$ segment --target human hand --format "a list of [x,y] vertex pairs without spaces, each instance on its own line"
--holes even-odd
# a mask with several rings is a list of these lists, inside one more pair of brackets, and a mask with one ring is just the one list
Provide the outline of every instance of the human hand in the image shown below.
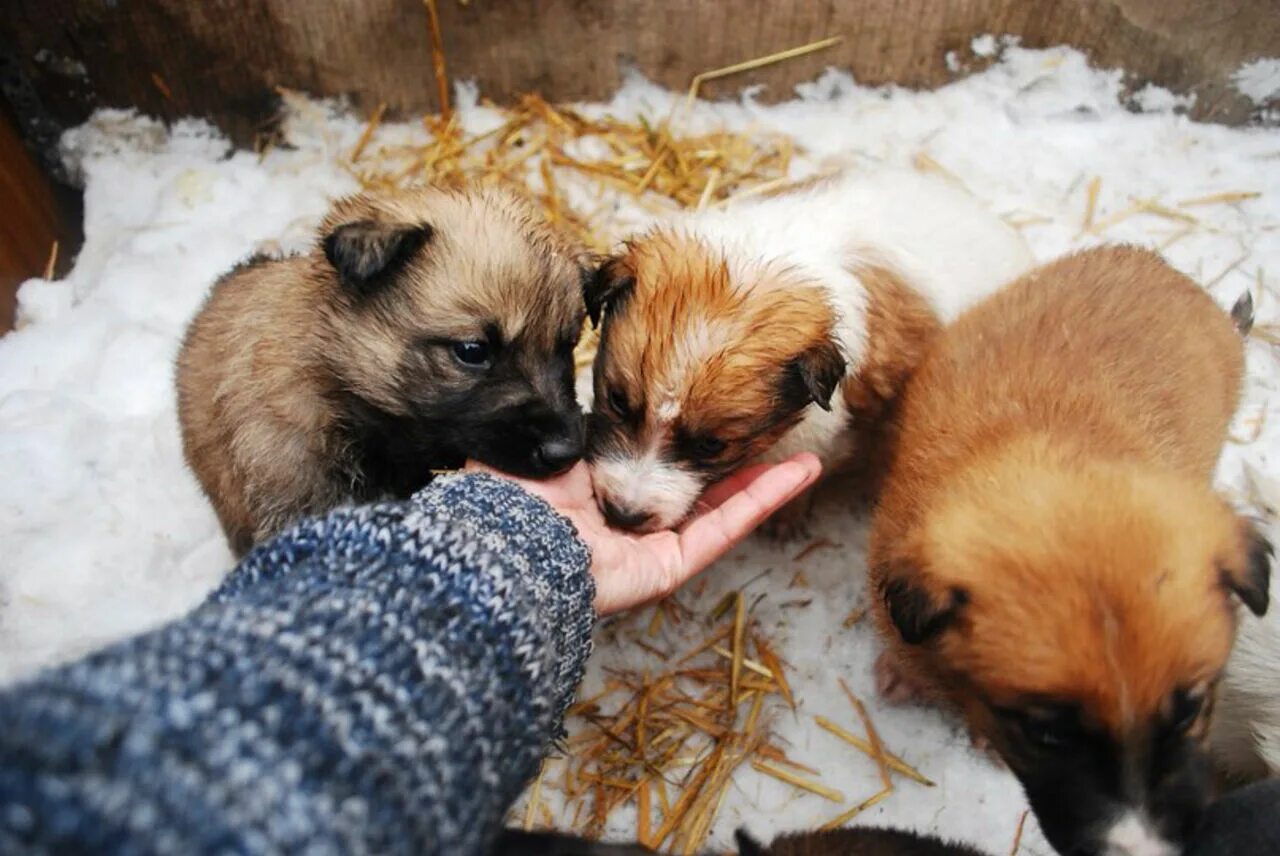
[[573,523],[593,554],[591,571],[596,583],[595,609],[601,616],[622,611],[669,595],[740,542],[771,514],[811,485],[821,473],[821,464],[814,454],[801,453],[780,464],[749,466],[706,490],[693,516],[677,529],[641,534],[629,533],[608,527],[596,503],[588,466],[581,462],[562,475],[544,480],[520,479],[469,460],[466,470],[486,472],[513,481],[550,504]]

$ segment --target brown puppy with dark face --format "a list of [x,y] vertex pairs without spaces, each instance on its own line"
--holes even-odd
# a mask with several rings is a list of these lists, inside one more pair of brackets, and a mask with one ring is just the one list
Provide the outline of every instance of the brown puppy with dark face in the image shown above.
[[506,192],[424,190],[340,200],[323,220],[312,252],[285,260],[254,260],[220,279],[189,330],[177,363],[178,404],[186,457],[214,506],[234,551],[241,552],[302,514],[322,512],[343,502],[406,496],[429,481],[433,469],[457,467],[468,457],[525,476],[547,476],[571,467],[582,451],[581,413],[573,389],[573,355],[585,312],[577,250],[549,228],[529,203]]
[[975,733],[987,738],[1019,778],[1050,842],[1063,853],[1150,856],[1177,853],[1198,822],[1207,794],[1203,742],[1217,682],[1233,642],[1238,600],[1260,613],[1267,603],[1270,548],[1212,489],[1212,473],[1238,398],[1243,346],[1230,318],[1196,285],[1145,250],[1118,247],[1080,252],[1034,271],[966,313],[940,336],[903,393],[895,450],[873,524],[870,556],[874,609],[889,646],[883,673],[920,685],[959,705]]

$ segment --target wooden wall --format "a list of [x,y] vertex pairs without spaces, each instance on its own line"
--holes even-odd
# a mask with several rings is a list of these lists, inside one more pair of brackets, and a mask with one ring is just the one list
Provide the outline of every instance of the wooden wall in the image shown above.
[[[451,75],[477,79],[484,93],[501,101],[534,89],[553,100],[602,98],[618,86],[620,62],[630,62],[663,84],[684,89],[695,73],[833,35],[843,35],[843,44],[819,54],[707,86],[708,95],[734,92],[747,83],[767,83],[766,97],[786,98],[794,84],[831,65],[852,69],[861,82],[935,86],[952,78],[943,58],[950,49],[965,54],[971,37],[984,33],[1018,34],[1029,47],[1069,43],[1085,48],[1100,65],[1127,67],[1138,78],[1197,93],[1196,116],[1229,122],[1247,120],[1250,108],[1225,83],[1244,60],[1280,53],[1280,0],[437,0]],[[80,122],[95,105],[132,106],[167,118],[193,114],[213,118],[243,142],[272,117],[276,85],[322,94],[348,94],[366,112],[384,100],[396,115],[436,109],[424,0],[0,0],[0,34],[48,115],[63,125]]]
[[[955,50],[971,71],[983,64],[968,51],[972,37],[986,33],[1018,35],[1027,47],[1070,43],[1085,49],[1099,65],[1128,68],[1135,83],[1150,81],[1197,94],[1194,116],[1229,123],[1248,121],[1252,107],[1228,87],[1229,75],[1246,60],[1280,54],[1280,0],[437,0],[450,76],[477,80],[484,94],[501,101],[535,90],[554,101],[607,98],[628,63],[664,85],[683,90],[697,73],[839,34],[845,41],[823,52],[710,84],[702,92],[711,97],[737,92],[746,84],[765,84],[764,99],[786,99],[795,84],[830,66],[851,69],[863,83],[933,87],[953,79],[944,55]],[[0,0],[0,93],[30,151],[49,172],[57,171],[53,148],[60,130],[81,122],[98,106],[133,107],[168,119],[191,115],[211,118],[243,144],[271,125],[280,86],[322,95],[346,95],[365,113],[386,101],[393,117],[437,110],[424,0]],[[0,331],[6,329],[18,280],[41,272],[52,238],[72,225],[8,127],[0,137]]]
[[0,201],[0,291],[0,335],[9,330],[13,325],[17,288],[22,281],[43,274],[51,256],[51,249],[56,240],[67,246],[66,218],[51,183],[24,147],[11,123],[0,112]]

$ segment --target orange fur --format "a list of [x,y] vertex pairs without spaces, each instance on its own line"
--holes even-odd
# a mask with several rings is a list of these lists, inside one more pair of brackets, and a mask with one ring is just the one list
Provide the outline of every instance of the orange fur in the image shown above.
[[616,264],[635,278],[634,292],[626,298],[630,311],[611,318],[607,330],[609,359],[605,361],[596,388],[622,388],[633,402],[642,404],[653,430],[664,430],[663,411],[679,412],[686,431],[715,433],[730,444],[749,444],[748,456],[764,451],[790,426],[785,422],[760,435],[757,427],[775,410],[779,376],[786,364],[809,349],[829,340],[836,318],[820,286],[800,280],[789,269],[763,270],[756,288],[734,288],[725,264],[700,241],[681,233],[661,230],[629,243]]
[[861,361],[840,388],[849,413],[854,453],[854,466],[865,477],[869,489],[882,477],[888,442],[887,434],[894,422],[889,418],[906,383],[922,360],[928,347],[940,331],[940,321],[925,300],[891,268],[868,265],[856,271],[868,294],[866,313],[867,341]]
[[873,524],[870,555],[872,589],[880,595],[894,579],[918,585],[938,605],[962,590],[968,598],[955,623],[927,645],[907,645],[896,631],[882,596],[873,598],[878,623],[903,671],[961,706],[979,734],[991,732],[990,708],[1040,695],[1077,701],[1091,721],[1119,736],[1158,711],[1173,689],[1214,681],[1230,650],[1235,620],[1223,574],[1238,582],[1248,570],[1248,529],[1211,490],[1211,475],[1237,401],[1242,369],[1242,345],[1226,314],[1195,284],[1144,250],[1118,247],[1081,252],[1035,270],[967,313],[940,336],[907,386],[895,420],[895,449]]

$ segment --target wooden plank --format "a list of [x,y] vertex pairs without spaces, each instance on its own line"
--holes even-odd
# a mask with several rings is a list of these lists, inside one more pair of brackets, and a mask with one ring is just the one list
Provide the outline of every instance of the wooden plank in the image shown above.
[[12,125],[4,115],[0,113],[0,198],[5,202],[0,208],[0,336],[13,327],[17,287],[28,278],[41,275],[46,267],[54,241],[64,234],[59,208],[50,184],[21,143]]
[[[707,85],[707,96],[730,94],[749,84],[765,84],[764,99],[789,97],[793,86],[832,65],[849,69],[864,83],[935,87],[955,77],[944,61],[948,50],[981,66],[967,48],[973,35],[1011,32],[1030,47],[1067,43],[1081,46],[1101,65],[1126,68],[1139,79],[1197,93],[1196,115],[1230,123],[1248,119],[1251,107],[1227,86],[1230,74],[1244,61],[1280,51],[1280,17],[1274,0],[963,0],[752,0],[468,0],[437,0],[452,77],[476,79],[483,93],[502,102],[533,89],[556,101],[606,98],[620,83],[622,66],[629,62],[663,85],[682,90],[695,73],[836,34],[846,40],[829,51]],[[366,114],[385,101],[392,117],[436,109],[423,0],[9,0],[0,21],[0,42],[8,43],[50,114],[66,125],[82,121],[93,106],[133,106],[162,117],[197,115],[213,118],[243,143],[272,118],[274,87],[284,86],[322,95],[348,95]]]

